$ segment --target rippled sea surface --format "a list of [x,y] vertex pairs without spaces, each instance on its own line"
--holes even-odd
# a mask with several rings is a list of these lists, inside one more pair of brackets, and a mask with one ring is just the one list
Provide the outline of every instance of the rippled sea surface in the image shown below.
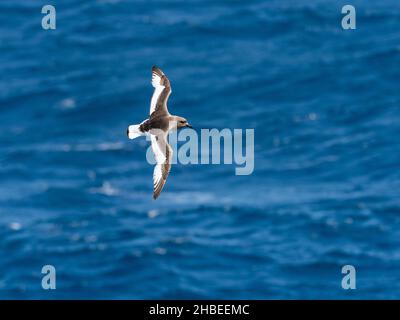
[[[57,11],[57,29],[45,31],[41,27],[43,1],[1,0],[0,5],[0,298],[84,298],[141,299],[196,298],[309,299],[400,298],[400,1],[351,1],[357,11],[357,30],[341,29],[341,9],[348,1],[226,1],[218,0],[170,1],[74,0],[52,1]],[[174,165],[165,189],[157,201],[152,200],[152,166],[146,162],[146,138],[126,139],[126,126],[147,118],[151,93],[150,72],[152,64],[158,64],[171,80],[173,91],[168,104],[171,112],[188,118],[195,128],[255,128],[255,169],[251,176],[235,176],[235,165]],[[41,288],[42,266],[50,264],[57,269],[57,290],[46,291]],[[343,290],[341,269],[346,263],[356,267],[357,290]]]

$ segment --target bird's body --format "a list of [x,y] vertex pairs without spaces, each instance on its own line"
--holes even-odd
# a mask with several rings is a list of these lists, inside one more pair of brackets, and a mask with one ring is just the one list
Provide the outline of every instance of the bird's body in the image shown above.
[[168,98],[171,92],[170,82],[163,72],[157,67],[153,65],[152,72],[152,84],[155,89],[151,100],[150,109],[150,117],[137,125],[130,125],[127,130],[127,134],[130,140],[143,135],[150,135],[152,147],[157,163],[154,169],[153,178],[154,185],[153,198],[155,199],[158,197],[164,186],[171,167],[172,150],[168,142],[168,134],[171,130],[175,130],[184,127],[191,127],[188,123],[186,119],[178,116],[171,115],[168,110],[167,103]]

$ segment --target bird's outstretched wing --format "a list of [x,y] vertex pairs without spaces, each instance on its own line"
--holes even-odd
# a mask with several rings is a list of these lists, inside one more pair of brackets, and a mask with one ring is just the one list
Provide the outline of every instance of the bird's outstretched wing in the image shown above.
[[167,107],[167,101],[171,92],[172,92],[169,80],[166,76],[162,71],[162,70],[155,66],[152,66],[152,85],[155,89],[153,95],[151,99],[150,110],[150,118],[154,118],[160,116],[169,115]]
[[156,161],[157,162],[153,173],[153,185],[154,189],[153,194],[153,198],[157,199],[163,188],[166,182],[171,166],[171,161],[173,152],[170,146],[167,141],[167,133],[161,133],[157,135],[151,135],[151,141],[152,149],[154,153]]

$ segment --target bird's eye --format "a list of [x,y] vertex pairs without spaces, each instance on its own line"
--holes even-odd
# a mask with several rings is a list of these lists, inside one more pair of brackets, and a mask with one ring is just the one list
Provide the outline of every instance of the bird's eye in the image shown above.
[[186,122],[184,121],[180,121],[181,124],[184,124]]

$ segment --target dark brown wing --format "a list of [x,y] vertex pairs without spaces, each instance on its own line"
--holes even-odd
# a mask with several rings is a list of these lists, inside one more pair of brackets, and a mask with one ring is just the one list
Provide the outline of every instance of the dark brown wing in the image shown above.
[[171,92],[171,88],[170,83],[168,79],[161,69],[153,65],[152,70],[152,85],[155,89],[151,100],[150,111],[150,118],[154,118],[160,116],[169,115],[167,107],[167,101]]
[[172,153],[173,153],[172,149],[167,141],[167,134],[151,135],[152,148],[157,162],[153,174],[153,184],[154,188],[153,193],[153,198],[157,199],[163,188],[166,182],[171,166]]

